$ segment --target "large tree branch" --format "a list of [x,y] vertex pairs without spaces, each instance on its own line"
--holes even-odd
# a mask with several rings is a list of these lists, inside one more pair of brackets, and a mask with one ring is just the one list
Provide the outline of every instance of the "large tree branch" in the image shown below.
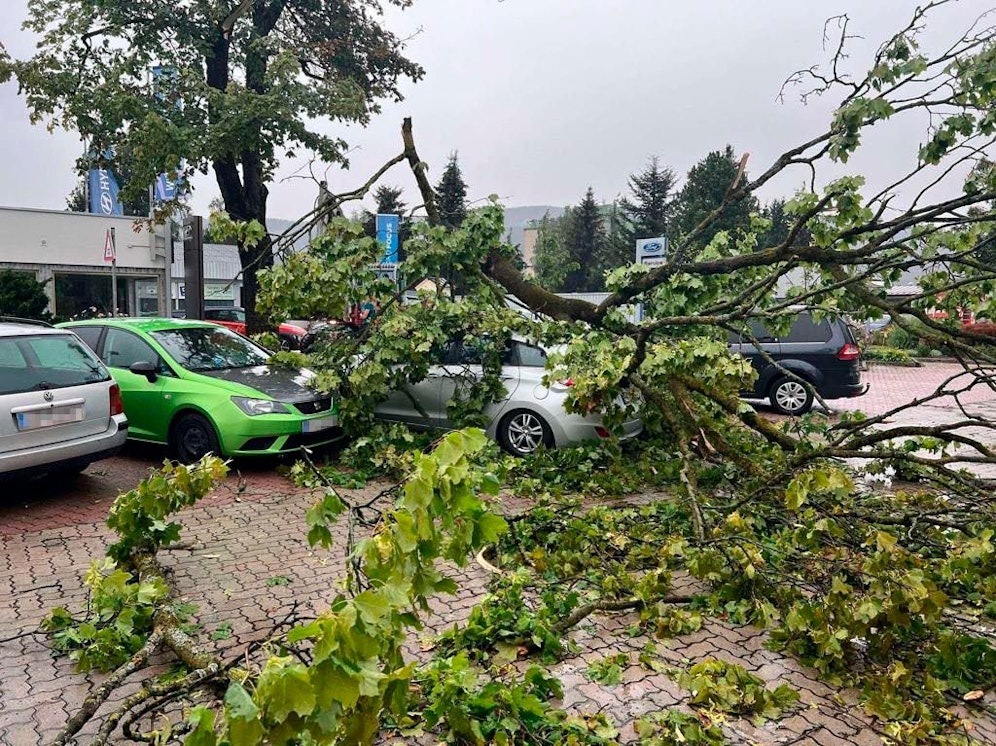
[[403,120],[402,131],[402,138],[404,146],[404,154],[415,177],[423,202],[429,223],[434,226],[440,225],[442,221],[436,206],[436,196],[426,174],[426,164],[419,158],[414,141],[411,118],[407,117]]

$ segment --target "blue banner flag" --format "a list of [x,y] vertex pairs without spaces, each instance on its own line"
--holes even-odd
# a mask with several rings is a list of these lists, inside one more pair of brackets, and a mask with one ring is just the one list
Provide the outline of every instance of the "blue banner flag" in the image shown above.
[[400,216],[388,214],[378,214],[376,217],[377,239],[384,249],[384,253],[381,263],[398,263]]
[[176,196],[178,188],[178,180],[169,176],[168,174],[163,173],[158,176],[154,185],[154,194],[157,201],[164,202],[173,200]]
[[123,207],[119,199],[119,186],[112,172],[106,169],[91,169],[88,174],[89,186],[89,212],[106,216],[117,215],[123,215]]

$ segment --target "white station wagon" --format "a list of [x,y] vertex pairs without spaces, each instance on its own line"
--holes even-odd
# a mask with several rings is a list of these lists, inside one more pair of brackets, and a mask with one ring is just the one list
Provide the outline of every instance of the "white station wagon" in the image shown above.
[[0,478],[20,477],[45,472],[77,473],[94,461],[114,455],[124,444],[128,428],[119,388],[101,362],[74,333],[42,324],[0,318]]

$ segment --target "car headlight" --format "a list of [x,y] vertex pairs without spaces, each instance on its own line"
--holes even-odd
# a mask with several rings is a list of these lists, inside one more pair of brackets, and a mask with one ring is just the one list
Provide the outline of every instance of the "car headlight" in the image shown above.
[[278,401],[266,400],[235,396],[231,396],[231,400],[237,406],[247,415],[252,416],[267,414],[287,414],[289,411],[284,404]]

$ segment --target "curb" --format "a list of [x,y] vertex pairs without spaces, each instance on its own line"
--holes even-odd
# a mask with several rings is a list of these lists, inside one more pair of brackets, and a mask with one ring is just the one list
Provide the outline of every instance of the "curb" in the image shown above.
[[877,360],[866,360],[865,363],[868,367],[893,367],[916,368],[923,367],[923,363],[918,359],[914,359],[910,362]]

